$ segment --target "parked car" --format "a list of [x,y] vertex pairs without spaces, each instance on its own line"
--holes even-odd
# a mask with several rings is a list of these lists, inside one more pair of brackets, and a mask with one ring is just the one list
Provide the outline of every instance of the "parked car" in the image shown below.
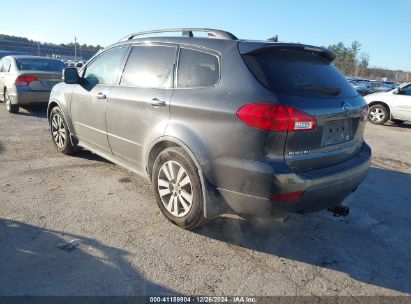
[[[289,43],[240,40],[230,33],[211,29],[172,29],[131,34],[97,54],[84,66],[79,75],[75,67],[64,70],[64,82],[55,86],[51,93],[48,110],[52,139],[57,150],[65,154],[73,153],[80,146],[151,180],[158,206],[167,219],[183,228],[194,228],[208,219],[226,213],[254,216],[276,216],[290,212],[306,213],[329,208],[338,214],[346,214],[348,209],[341,206],[342,201],[355,190],[366,176],[370,163],[371,152],[363,137],[368,112],[366,103],[331,63],[336,54],[325,48]],[[147,37],[150,33],[183,32],[183,37]],[[209,37],[193,37],[193,32],[207,32]]]
[[0,97],[2,101],[6,103],[7,110],[11,113],[18,113],[20,105],[25,105],[35,103],[47,103],[49,98],[50,92],[53,86],[61,81],[62,71],[65,67],[64,63],[59,60],[44,57],[20,55],[2,57],[0,61]]
[[384,83],[387,88],[386,92],[387,91],[389,91],[398,87],[398,85],[394,82],[384,81]]
[[383,125],[389,120],[397,123],[401,123],[405,121],[411,121],[411,83],[408,83],[390,91],[377,93],[372,94],[365,97],[366,102],[369,104],[370,109],[368,118],[371,123],[379,125]]
[[79,70],[80,69],[84,66],[84,62],[80,61],[79,61],[75,63],[75,67]]
[[395,88],[395,86],[392,86],[394,85],[387,82],[379,81],[371,81],[371,85],[373,92],[373,93],[378,92],[385,92],[391,90]]
[[371,82],[368,80],[349,80],[349,82],[353,87],[361,96],[365,96],[374,92]]

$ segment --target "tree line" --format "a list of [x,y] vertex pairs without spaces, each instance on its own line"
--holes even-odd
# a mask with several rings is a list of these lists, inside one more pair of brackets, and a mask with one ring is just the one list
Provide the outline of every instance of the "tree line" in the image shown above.
[[[336,53],[335,65],[343,74],[347,76],[378,80],[385,79],[398,82],[411,82],[411,73],[406,71],[385,69],[383,68],[369,67],[370,55],[366,52],[361,52],[361,43],[354,41],[350,46],[346,46],[343,42],[331,45],[327,47]],[[65,56],[74,56],[74,42],[63,44],[43,43],[22,37],[0,34],[0,50],[5,51],[11,51],[37,55],[50,56],[54,55]],[[77,55],[87,60],[103,47],[99,45],[96,46],[84,44],[77,44]]]
[[[27,38],[0,34],[0,50],[4,51],[19,52],[27,54],[47,56],[57,55],[62,56],[74,56],[74,43],[61,44],[47,43],[42,43],[38,41],[31,40]],[[100,45],[95,46],[91,45],[83,44],[77,44],[77,56],[82,57],[85,59],[89,59],[91,57],[102,48]]]
[[363,78],[377,80],[385,80],[399,82],[411,82],[411,73],[406,71],[398,70],[393,70],[375,67],[369,67],[370,55],[366,52],[361,52],[361,42],[355,41],[349,46],[345,46],[343,42],[331,45],[328,48],[336,53],[336,58],[334,61],[335,66],[346,76]]

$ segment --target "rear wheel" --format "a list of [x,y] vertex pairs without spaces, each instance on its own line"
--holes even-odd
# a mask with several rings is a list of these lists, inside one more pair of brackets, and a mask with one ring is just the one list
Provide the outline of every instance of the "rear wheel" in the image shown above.
[[203,209],[203,201],[202,188],[196,167],[191,159],[183,149],[178,147],[170,147],[161,152],[155,161],[152,176],[154,192],[158,206],[166,218],[173,223],[185,229],[192,229],[204,223],[205,221]]
[[4,100],[6,104],[7,111],[14,114],[19,112],[19,105],[12,104],[11,101],[10,96],[9,98],[8,94],[6,89],[4,92]]
[[76,151],[76,147],[70,139],[70,130],[69,130],[63,114],[59,107],[54,107],[50,114],[50,127],[52,139],[55,146],[58,151],[66,155],[71,154]]
[[369,110],[368,120],[372,123],[377,125],[381,125],[385,124],[388,121],[389,117],[389,113],[387,109],[384,105],[380,104],[376,104],[376,105],[371,106]]

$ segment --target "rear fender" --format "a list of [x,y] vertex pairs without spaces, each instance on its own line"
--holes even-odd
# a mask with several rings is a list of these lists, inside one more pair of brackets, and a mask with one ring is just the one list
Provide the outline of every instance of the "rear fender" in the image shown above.
[[224,213],[228,213],[232,212],[230,208],[215,186],[211,183],[207,177],[210,173],[211,168],[209,151],[200,138],[195,132],[183,124],[176,122],[170,122],[166,130],[165,135],[159,138],[151,144],[145,158],[147,165],[150,151],[157,144],[163,141],[171,142],[183,148],[191,158],[196,166],[200,179],[201,184],[203,191],[204,204],[203,207],[205,218],[213,218]]

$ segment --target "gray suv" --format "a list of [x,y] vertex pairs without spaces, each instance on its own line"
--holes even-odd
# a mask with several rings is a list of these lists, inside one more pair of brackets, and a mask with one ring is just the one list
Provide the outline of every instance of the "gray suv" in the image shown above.
[[[193,228],[214,217],[226,213],[260,217],[282,215],[289,212],[305,213],[330,208],[341,210],[340,204],[365,178],[370,164],[371,152],[363,137],[368,111],[366,103],[331,63],[336,55],[324,48],[292,43],[241,40],[227,32],[209,29],[171,29],[131,34],[96,54],[79,72],[74,68],[67,68],[63,73],[64,82],[55,86],[51,93],[48,109],[48,114],[53,142],[58,151],[67,154],[74,153],[79,146],[89,150],[112,162],[148,178],[152,183],[158,205],[164,215],[173,223],[184,228]],[[182,32],[181,36],[159,35],[167,32]],[[194,37],[193,32],[206,32],[208,36]]]

